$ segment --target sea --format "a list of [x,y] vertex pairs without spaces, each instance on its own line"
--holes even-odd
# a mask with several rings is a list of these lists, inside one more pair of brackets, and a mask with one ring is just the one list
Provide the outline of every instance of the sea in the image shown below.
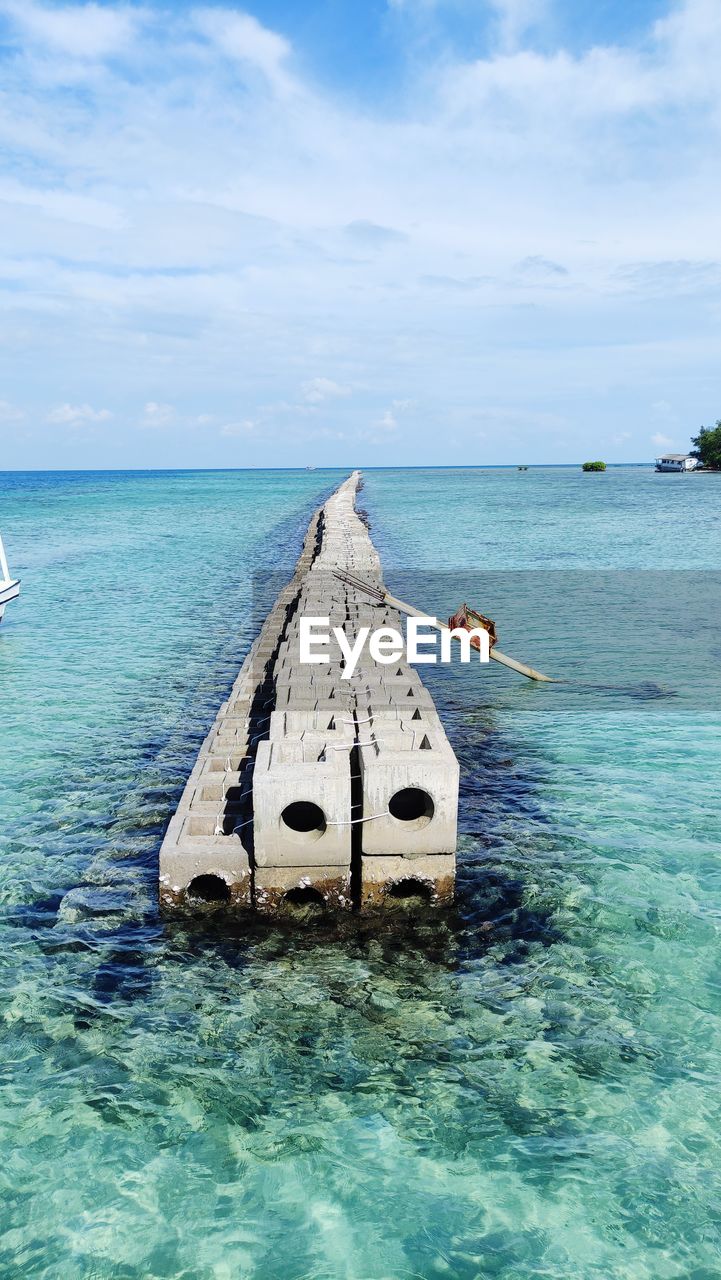
[[365,470],[360,498],[393,593],[443,619],[464,602],[495,619],[500,649],[560,680],[536,685],[491,662],[421,668],[462,766],[457,902],[443,911],[400,900],[373,917],[292,910],[273,922],[206,907],[167,917],[157,907],[158,846],[200,745],[262,621],[270,582],[291,572],[311,513],[348,472],[271,470],[8,473],[0,475],[0,531],[23,590],[0,626],[0,1276],[77,1280],[716,1280],[721,1274],[721,478],[711,475],[660,475],[644,465],[585,475],[579,467]]

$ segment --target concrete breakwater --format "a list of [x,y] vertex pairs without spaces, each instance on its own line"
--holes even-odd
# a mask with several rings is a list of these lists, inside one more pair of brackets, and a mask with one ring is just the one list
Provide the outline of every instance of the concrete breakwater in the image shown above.
[[400,628],[400,615],[335,576],[340,569],[376,585],[383,583],[380,559],[354,506],[360,475],[355,471],[313,515],[292,579],[281,590],[203,744],[160,850],[160,902],[168,907],[197,899],[221,900],[271,914],[284,903],[321,902],[336,909],[371,908],[387,897],[418,893],[435,905],[451,900],[454,890],[459,768],[431,698],[413,667],[401,660],[389,666],[374,662],[365,649],[350,679],[343,679],[344,658],[336,642],[329,643],[329,663],[311,665],[300,662],[299,627],[301,618],[324,617],[352,640],[362,626]]

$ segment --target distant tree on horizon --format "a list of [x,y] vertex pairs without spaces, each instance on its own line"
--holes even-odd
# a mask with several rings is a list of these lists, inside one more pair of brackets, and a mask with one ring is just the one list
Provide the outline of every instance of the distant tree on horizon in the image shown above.
[[697,436],[692,438],[691,442],[695,447],[692,451],[692,456],[698,458],[704,467],[721,470],[721,420],[720,418],[712,428],[702,427]]
[[602,461],[590,461],[582,463],[582,470],[586,472],[594,472],[605,471],[607,465]]

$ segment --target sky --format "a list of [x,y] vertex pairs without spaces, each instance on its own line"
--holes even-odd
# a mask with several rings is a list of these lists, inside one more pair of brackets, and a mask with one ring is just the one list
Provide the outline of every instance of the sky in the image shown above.
[[721,416],[721,96],[721,3],[713,0],[280,0],[259,0],[247,7],[174,2],[55,4],[0,0],[0,468],[462,465],[647,461],[666,449],[685,450],[700,426]]

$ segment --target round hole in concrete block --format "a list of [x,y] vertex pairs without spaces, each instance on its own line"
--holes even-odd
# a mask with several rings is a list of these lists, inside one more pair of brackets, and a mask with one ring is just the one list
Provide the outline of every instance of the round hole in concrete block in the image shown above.
[[309,801],[295,801],[285,807],[281,814],[281,822],[287,830],[303,841],[308,842],[319,839],[324,833],[326,829],[325,814],[319,805]]
[[188,898],[209,902],[228,901],[230,896],[229,886],[222,877],[212,874],[203,874],[194,878],[187,887],[186,894]]
[[404,900],[416,899],[426,903],[430,902],[431,896],[431,886],[422,880],[414,878],[407,878],[390,885],[385,892],[385,899]]
[[315,804],[310,800],[293,800],[291,804],[287,804],[280,816],[280,822],[285,829],[299,840],[309,845],[311,841],[319,840],[325,830],[325,815],[319,804]]
[[283,895],[282,903],[297,908],[325,908],[325,901],[321,893],[316,889],[310,886],[299,886],[288,891]]
[[396,792],[389,801],[389,812],[397,820],[416,829],[426,826],[431,820],[434,814],[434,804],[430,794],[421,788],[407,787]]

